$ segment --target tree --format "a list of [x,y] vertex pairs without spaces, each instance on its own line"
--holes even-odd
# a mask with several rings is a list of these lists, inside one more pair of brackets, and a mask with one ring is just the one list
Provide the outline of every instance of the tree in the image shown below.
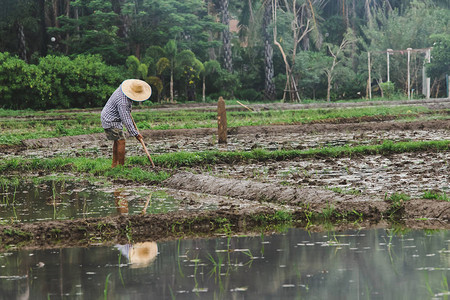
[[223,55],[224,62],[224,66],[227,71],[231,73],[233,72],[232,52],[231,45],[231,35],[229,27],[229,22],[230,20],[228,8],[229,0],[220,0],[221,20],[222,24],[226,27],[222,30],[223,50],[224,54]]
[[297,57],[294,71],[297,75],[303,79],[299,81],[298,89],[302,93],[302,97],[308,97],[314,99],[318,97],[325,97],[325,93],[320,93],[323,89],[321,88],[323,80],[324,71],[330,63],[330,57],[326,56],[326,53],[322,52],[308,51],[301,51]]
[[450,34],[435,34],[430,36],[432,42],[433,48],[431,52],[432,60],[427,66],[427,73],[429,77],[443,78],[447,74],[449,74],[450,68]]
[[262,29],[263,33],[264,53],[265,78],[264,85],[264,92],[265,96],[270,100],[274,100],[276,95],[275,85],[273,80],[274,76],[273,55],[272,41],[272,37],[269,30],[270,23],[272,22],[272,0],[264,0],[264,12]]
[[345,52],[346,48],[357,41],[354,35],[352,30],[349,28],[341,43],[338,47],[333,45],[328,44],[326,45],[328,53],[331,55],[332,59],[331,65],[327,68],[323,70],[327,77],[327,101],[330,102],[330,93],[334,76],[335,74],[335,69],[338,64],[342,62],[345,58]]
[[215,60],[209,60],[203,64],[201,69],[200,72],[200,76],[202,76],[202,101],[205,102],[206,100],[206,77],[210,76],[213,74],[218,73],[221,71],[221,67],[219,62]]
[[60,43],[67,46],[66,54],[96,54],[101,55],[106,62],[110,64],[119,64],[125,62],[125,44],[118,34],[119,28],[118,15],[113,9],[111,1],[101,0],[95,1],[77,0],[70,3],[81,15],[73,18],[69,15],[62,15],[57,18],[58,22],[54,27],[49,28],[49,33],[62,37]]
[[142,6],[146,13],[141,22],[150,29],[146,38],[146,42],[150,45],[157,45],[162,46],[168,43],[169,40],[176,40],[179,49],[189,49],[195,53],[198,58],[206,60],[208,57],[208,50],[213,47],[217,47],[221,44],[219,40],[211,39],[210,31],[214,35],[223,29],[223,25],[217,22],[212,16],[208,15],[207,7],[204,0],[139,0],[143,2]]
[[133,55],[127,58],[126,63],[127,68],[128,66],[128,71],[129,71],[133,78],[144,80],[147,78],[148,72],[148,67],[145,63],[141,63],[137,57]]
[[176,63],[177,74],[184,80],[184,84],[186,97],[188,101],[194,101],[196,98],[196,85],[195,83],[198,78],[199,80],[199,75],[202,69],[203,65],[195,56],[193,52],[189,50],[184,50],[177,54],[175,59]]
[[[427,75],[430,77],[435,78],[435,81],[443,81],[446,75],[448,76],[450,72],[450,34],[436,34],[430,36],[430,39],[433,43],[433,48],[431,52],[432,59],[430,63],[426,65],[427,71]],[[447,90],[447,93],[444,93],[444,97],[449,95]],[[437,88],[436,95],[439,91],[439,88]]]
[[[278,1],[274,0],[272,3],[272,7],[274,26],[273,35],[274,43],[279,49],[282,55],[285,66],[286,79],[285,90],[283,96],[284,101],[286,98],[286,92],[288,92],[291,101],[300,101],[300,97],[297,89],[297,85],[294,79],[292,72],[293,68],[292,66],[295,62],[298,46],[304,37],[312,30],[309,18],[305,20],[300,18],[302,9],[306,9],[305,2],[301,5],[297,5],[297,1],[293,0],[290,6],[286,5],[284,10],[278,9]],[[286,39],[285,47],[289,48],[289,53],[293,54],[288,58],[283,46],[278,39],[278,14],[282,14],[284,23],[290,19],[291,37],[284,35]],[[280,38],[281,41],[284,38]]]
[[26,0],[4,0],[2,3],[2,9],[0,15],[0,51],[6,51],[17,55],[25,61],[29,61],[34,52],[42,51],[43,44],[35,41],[42,41],[42,28],[39,22],[39,18],[42,18],[38,3],[36,1]]
[[175,59],[178,51],[176,41],[174,40],[170,40],[164,47],[165,53],[167,58],[169,62],[170,74],[170,101],[173,102],[174,100],[174,79]]
[[[366,49],[371,52],[380,51],[386,51],[387,49],[400,50],[406,50],[407,48],[418,49],[431,47],[433,42],[429,37],[434,33],[450,32],[450,24],[448,11],[436,9],[423,2],[414,1],[408,9],[403,8],[405,14],[401,14],[398,10],[386,10],[382,8],[375,10],[373,15],[376,22],[373,22],[371,26],[363,26],[362,30],[368,44]],[[406,74],[407,66],[406,51],[395,55],[390,61],[390,72],[395,75],[390,78],[396,87],[402,87],[406,94],[408,91],[408,80]],[[411,56],[411,75],[413,73],[411,87],[421,82],[421,72],[419,72],[423,67],[423,56],[415,54]],[[373,55],[374,72],[374,76],[380,83],[386,72],[386,55]]]

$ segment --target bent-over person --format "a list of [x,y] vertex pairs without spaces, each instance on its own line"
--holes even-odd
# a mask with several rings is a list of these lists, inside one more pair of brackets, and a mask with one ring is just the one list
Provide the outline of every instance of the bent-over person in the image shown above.
[[142,139],[142,135],[140,135],[133,121],[131,114],[132,105],[133,101],[141,102],[147,100],[151,95],[151,87],[144,81],[136,79],[129,79],[122,82],[122,83],[109,98],[101,113],[101,122],[108,140],[114,141],[113,148],[112,167],[119,165],[124,165],[125,159],[125,134],[122,127],[125,127],[130,135],[135,137],[137,140]]

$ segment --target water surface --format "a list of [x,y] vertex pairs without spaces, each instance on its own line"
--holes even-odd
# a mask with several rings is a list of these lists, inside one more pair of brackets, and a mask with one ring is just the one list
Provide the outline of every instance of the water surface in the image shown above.
[[6,223],[13,222],[31,222],[49,220],[57,220],[112,216],[120,214],[139,214],[145,207],[147,213],[161,213],[178,210],[180,201],[166,193],[163,189],[141,188],[114,188],[105,186],[100,183],[91,183],[80,181],[73,181],[55,180],[36,183],[29,181],[24,181],[5,183],[0,184],[0,222]]
[[99,247],[26,251],[11,251],[0,254],[0,299],[15,299],[22,295],[35,299],[98,299],[106,297],[110,299],[340,299],[444,299],[449,292],[447,281],[450,275],[450,231],[410,231],[402,234],[383,229],[339,232],[313,233],[298,229],[290,229],[284,234],[180,240],[157,243],[151,242]]

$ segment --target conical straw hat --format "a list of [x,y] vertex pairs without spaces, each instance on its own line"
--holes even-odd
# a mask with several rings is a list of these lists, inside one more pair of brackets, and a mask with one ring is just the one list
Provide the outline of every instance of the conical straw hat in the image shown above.
[[124,81],[123,80],[121,87],[122,91],[126,96],[132,100],[137,101],[144,101],[148,99],[151,95],[152,91],[150,85],[146,82],[142,80],[134,79],[129,79]]

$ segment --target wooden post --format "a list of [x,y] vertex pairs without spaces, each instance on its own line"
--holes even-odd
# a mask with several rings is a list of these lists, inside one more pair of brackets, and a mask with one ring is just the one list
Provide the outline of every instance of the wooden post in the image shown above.
[[218,104],[218,142],[221,143],[227,143],[227,122],[226,111],[225,102],[223,98],[224,97],[219,97]]

